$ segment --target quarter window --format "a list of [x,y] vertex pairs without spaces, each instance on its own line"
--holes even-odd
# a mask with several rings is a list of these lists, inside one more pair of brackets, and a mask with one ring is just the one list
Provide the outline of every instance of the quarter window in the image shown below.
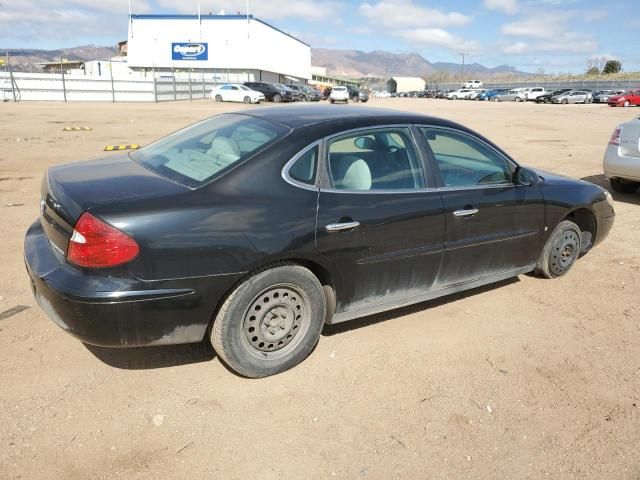
[[317,162],[319,149],[317,145],[305,152],[293,163],[288,172],[290,178],[303,183],[311,185],[315,184],[317,168]]
[[373,191],[392,190],[407,190],[424,188],[425,182],[419,158],[417,154],[408,128],[391,128],[363,131],[336,138],[329,143],[328,154],[329,169],[333,188],[341,190],[369,190]]
[[508,161],[500,154],[483,143],[466,134],[434,128],[422,128],[421,130],[424,135],[437,163],[445,187],[469,187],[485,185],[512,185],[512,174]]

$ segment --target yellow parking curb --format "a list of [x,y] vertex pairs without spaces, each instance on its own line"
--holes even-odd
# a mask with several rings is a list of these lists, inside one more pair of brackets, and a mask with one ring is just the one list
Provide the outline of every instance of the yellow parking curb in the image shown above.
[[89,131],[93,129],[91,127],[83,126],[80,127],[76,126],[72,126],[70,127],[68,126],[63,128],[63,131]]
[[139,149],[141,145],[135,144],[129,144],[127,145],[109,145],[105,147],[104,146],[104,151],[115,151],[128,150],[132,150]]

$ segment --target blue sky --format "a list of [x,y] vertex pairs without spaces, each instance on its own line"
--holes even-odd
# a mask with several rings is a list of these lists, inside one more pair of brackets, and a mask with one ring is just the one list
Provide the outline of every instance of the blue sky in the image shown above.
[[[626,71],[640,71],[640,17],[638,0],[613,0],[607,3],[600,0],[368,0],[249,0],[250,12],[260,18],[316,47],[419,53],[432,62],[441,61],[460,62],[459,52],[471,53],[466,62],[477,62],[490,67],[507,63],[525,71],[566,72],[583,72],[591,57],[620,59]],[[21,0],[10,3],[0,0],[0,48],[59,48],[86,44],[111,45],[127,37],[128,0]],[[133,13],[197,13],[197,0],[131,0]],[[201,0],[201,12],[246,12],[246,0]]]

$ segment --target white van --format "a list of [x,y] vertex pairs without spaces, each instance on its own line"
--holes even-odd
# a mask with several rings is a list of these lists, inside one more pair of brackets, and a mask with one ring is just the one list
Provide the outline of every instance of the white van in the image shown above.
[[463,88],[468,89],[466,88],[473,89],[478,89],[483,87],[483,85],[482,81],[478,80],[470,80],[463,84]]

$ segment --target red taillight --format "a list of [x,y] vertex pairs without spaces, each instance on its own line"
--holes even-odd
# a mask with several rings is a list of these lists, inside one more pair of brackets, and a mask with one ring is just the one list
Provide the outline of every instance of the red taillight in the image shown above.
[[68,262],[84,267],[97,268],[112,267],[126,263],[134,259],[139,254],[139,246],[132,238],[86,212],[81,215],[76,224],[68,246],[67,257]]
[[621,128],[616,128],[613,132],[609,142],[610,145],[619,146],[620,144]]

